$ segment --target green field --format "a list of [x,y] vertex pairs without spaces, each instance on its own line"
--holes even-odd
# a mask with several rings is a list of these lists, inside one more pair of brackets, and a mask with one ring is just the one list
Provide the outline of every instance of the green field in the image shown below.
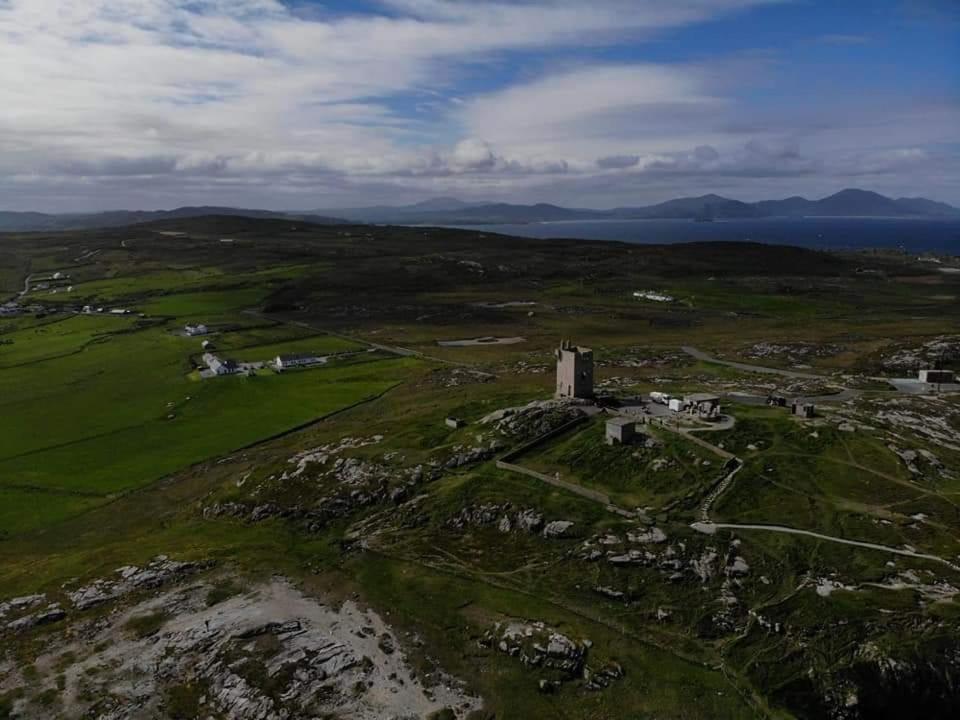
[[[254,327],[239,311],[263,297],[267,290],[256,288],[169,295],[144,305],[150,311],[147,319],[93,315],[68,316],[5,333],[0,348],[0,408],[10,419],[0,441],[0,483],[6,496],[0,510],[0,527],[6,535],[39,528],[210,457],[219,456],[385,392],[406,377],[415,361],[371,356],[365,361],[295,373],[217,378],[200,382],[191,372],[190,357],[200,355],[200,339],[180,336],[181,324],[191,317],[216,318],[240,330],[210,337],[244,360],[267,360],[282,352],[336,353],[364,349],[358,344],[327,335],[318,335],[294,326]],[[159,315],[175,315],[176,319],[152,319]],[[157,282],[171,281],[163,273]],[[125,293],[135,285],[122,285]]]
[[722,460],[693,444],[666,431],[655,432],[652,436],[658,444],[655,448],[644,448],[640,444],[609,446],[604,442],[605,418],[601,416],[585,426],[575,428],[569,433],[516,459],[516,463],[550,475],[558,472],[562,479],[605,493],[617,504],[630,508],[651,506],[659,508],[687,497],[698,497],[706,486],[715,481],[722,473]]

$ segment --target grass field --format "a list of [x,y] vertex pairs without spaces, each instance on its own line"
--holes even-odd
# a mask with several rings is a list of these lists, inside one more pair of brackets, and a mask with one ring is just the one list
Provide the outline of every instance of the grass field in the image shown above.
[[575,428],[567,434],[521,457],[515,462],[550,475],[558,472],[562,479],[608,494],[614,502],[624,507],[662,507],[687,496],[699,497],[705,486],[714,481],[721,475],[722,462],[704,450],[668,432],[658,432],[653,436],[658,444],[656,448],[644,448],[641,444],[609,446],[604,442],[605,418],[601,415],[587,425]]
[[[199,339],[182,337],[178,331],[190,317],[219,320],[240,330],[210,337],[243,360],[267,360],[282,352],[335,353],[363,349],[361,345],[330,336],[313,334],[294,326],[257,327],[239,311],[260,301],[268,290],[255,287],[230,290],[168,295],[146,304],[151,317],[160,313],[175,317],[165,322],[93,315],[75,316],[35,324],[4,334],[0,352],[0,408],[17,422],[8,423],[0,441],[0,482],[6,498],[0,509],[0,527],[7,534],[43,527],[115,495],[143,485],[199,461],[231,451],[381,393],[404,380],[416,361],[371,357],[366,361],[294,373],[193,380],[189,358],[200,354]],[[162,274],[157,283],[171,280]]]

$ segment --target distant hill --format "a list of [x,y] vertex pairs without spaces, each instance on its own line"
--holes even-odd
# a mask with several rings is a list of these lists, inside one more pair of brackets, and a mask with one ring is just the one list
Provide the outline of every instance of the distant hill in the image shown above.
[[294,219],[323,224],[365,223],[407,225],[463,225],[510,224],[576,220],[620,219],[720,219],[815,216],[960,218],[960,209],[944,203],[917,197],[893,199],[873,192],[856,189],[847,189],[818,200],[797,197],[748,203],[713,194],[675,199],[653,205],[600,210],[569,208],[551,204],[470,203],[451,197],[439,197],[404,206],[379,206],[288,212],[222,207],[184,207],[166,211],[119,211],[90,214],[57,215],[31,212],[0,212],[0,231],[45,231],[123,226],[147,222],[212,215],[260,218]]
[[468,203],[452,198],[438,198],[411,205],[394,207],[384,206],[317,211],[359,222],[387,224],[424,224],[455,225],[546,222],[551,221],[605,219],[718,219],[815,216],[930,217],[960,217],[960,210],[949,205],[921,198],[892,199],[869,191],[849,189],[819,200],[810,200],[797,196],[779,200],[749,203],[713,194],[695,197],[678,198],[650,206],[620,207],[609,210],[576,209],[547,204],[525,205],[501,203]]
[[671,218],[686,219],[699,217],[730,218],[754,217],[758,215],[756,208],[752,205],[713,194],[703,196],[675,199],[651,206],[617,208],[609,212],[614,216],[621,218],[658,218],[667,219]]
[[167,211],[114,211],[86,214],[48,214],[32,212],[14,212],[0,211],[0,231],[13,232],[76,230],[110,227],[119,227],[150,222],[210,216],[230,216],[259,218],[294,219],[321,224],[346,224],[346,219],[309,214],[294,214],[262,210],[207,206],[197,207],[182,207]]

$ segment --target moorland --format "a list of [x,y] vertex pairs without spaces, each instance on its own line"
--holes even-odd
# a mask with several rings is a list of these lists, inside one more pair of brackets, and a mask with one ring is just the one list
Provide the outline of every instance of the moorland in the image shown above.
[[[314,224],[286,219],[208,216],[117,228],[0,235],[0,470],[0,717],[868,718],[955,717],[960,707],[960,405],[956,388],[901,383],[924,367],[960,368],[960,261],[890,252],[828,252],[750,243],[696,243],[665,246],[519,238],[440,228]],[[603,440],[605,418],[654,392],[718,394],[727,421],[713,428],[648,425],[641,443],[609,446]],[[598,404],[553,401],[555,350],[566,339],[594,350]],[[769,396],[816,399],[816,416],[804,419],[764,400]],[[279,372],[262,363],[295,352],[323,359],[308,368]],[[210,378],[204,352],[256,366]],[[560,429],[512,460],[533,475],[499,465],[504,453]]]

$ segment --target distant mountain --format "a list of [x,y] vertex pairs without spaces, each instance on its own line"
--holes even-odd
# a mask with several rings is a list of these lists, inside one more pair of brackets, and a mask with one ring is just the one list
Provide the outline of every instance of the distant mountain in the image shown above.
[[399,206],[389,206],[385,205],[330,209],[319,209],[310,212],[322,215],[335,215],[355,222],[368,223],[395,224],[419,224],[422,218],[433,213],[456,213],[472,207],[489,205],[489,203],[478,202],[470,203],[451,197],[435,197],[411,205]]
[[345,224],[346,220],[338,218],[311,214],[287,213],[263,210],[208,206],[198,206],[159,211],[111,211],[87,214],[65,214],[59,215],[30,212],[14,212],[0,211],[0,231],[13,232],[72,230],[108,227],[119,227],[149,222],[209,216],[229,216],[282,219],[293,219],[321,224]]
[[924,216],[929,217],[960,217],[960,210],[947,204],[919,198],[910,198],[892,199],[874,192],[855,189],[846,189],[820,200],[812,201],[799,197],[794,197],[779,201],[765,201],[754,204],[761,216],[850,216],[895,217]]
[[747,203],[713,194],[675,199],[653,205],[599,210],[568,208],[546,203],[527,205],[503,203],[466,202],[452,197],[439,197],[404,206],[378,206],[293,212],[217,207],[184,207],[166,211],[120,211],[91,214],[56,215],[40,213],[0,212],[0,231],[45,231],[122,226],[152,221],[213,215],[264,218],[295,219],[325,224],[364,223],[407,225],[466,225],[509,224],[577,220],[622,219],[696,219],[700,220],[775,217],[832,216],[960,218],[960,209],[947,204],[922,198],[889,198],[873,192],[856,189],[848,189],[818,200],[810,200],[797,196],[784,199]]
[[440,197],[433,198],[416,203],[406,207],[411,211],[452,211],[461,210],[473,206],[487,204],[485,203],[470,203],[451,197]]
[[916,198],[900,198],[895,201],[898,207],[903,211],[911,214],[935,216],[956,216],[960,210],[948,204],[918,197]]
[[602,219],[725,219],[771,217],[828,216],[913,217],[960,217],[960,210],[949,205],[919,198],[903,198],[896,200],[868,191],[849,189],[819,200],[810,200],[796,196],[781,200],[747,203],[714,194],[674,199],[656,205],[596,210],[569,208],[548,204],[524,205],[501,203],[468,203],[452,198],[438,198],[407,206],[340,209],[318,211],[359,222],[396,224],[472,225]]
[[657,218],[668,219],[685,219],[701,217],[724,218],[756,217],[759,213],[752,205],[713,194],[703,196],[674,199],[653,206],[616,208],[608,212],[615,217],[629,219]]
[[532,205],[519,205],[503,203],[496,203],[462,208],[458,210],[422,214],[420,222],[442,222],[446,224],[485,224],[542,222],[597,218],[605,217],[605,212],[576,209],[570,209],[550,204],[543,203]]

